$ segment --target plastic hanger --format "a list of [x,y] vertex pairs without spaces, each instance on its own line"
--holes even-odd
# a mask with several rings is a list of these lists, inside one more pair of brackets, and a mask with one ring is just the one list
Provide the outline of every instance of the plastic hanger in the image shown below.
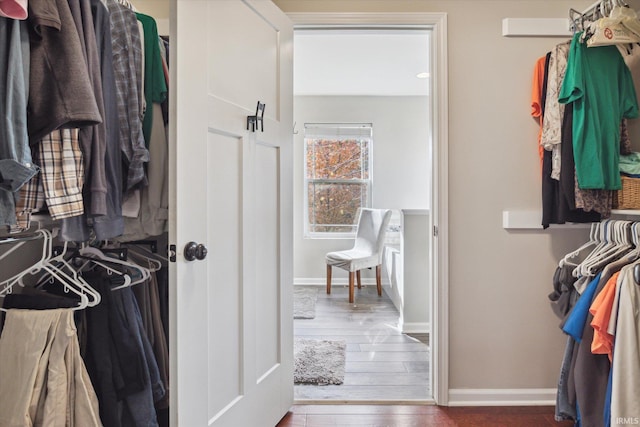
[[640,23],[637,18],[636,12],[629,8],[623,7],[618,4],[613,4],[610,2],[601,2],[601,13],[603,17],[588,25],[592,34],[587,41],[587,46],[592,47],[622,44],[630,44],[640,42],[640,35],[637,30],[640,30]]
[[110,257],[106,255],[97,248],[91,247],[84,247],[79,250],[80,255],[88,258],[93,262],[100,265],[108,271],[122,275],[123,273],[115,268],[114,265],[119,265],[134,270],[141,276],[134,281],[129,274],[125,275],[129,277],[129,281],[125,281],[123,285],[112,288],[112,290],[122,289],[122,288],[145,282],[150,278],[150,274],[149,270],[134,263],[129,262]]
[[590,276],[595,276],[597,270],[611,262],[630,252],[634,247],[629,230],[632,222],[628,221],[611,221],[610,225],[612,244],[590,259],[589,262],[581,264],[580,268],[582,275]]
[[28,271],[32,271],[34,267],[44,263],[47,258],[46,235],[38,230],[38,232],[43,239],[42,253],[40,259],[26,270],[18,273],[12,277],[1,282],[0,283],[0,287],[3,287],[0,291],[0,296],[1,296],[7,293],[11,293],[13,285],[18,282],[17,281],[24,273]]
[[619,19],[622,25],[634,34],[635,36],[640,37],[640,21],[636,12],[631,8],[627,6],[621,1],[620,4],[614,7],[611,13],[611,17],[615,19]]
[[559,266],[562,267],[566,265],[576,267],[580,264],[571,260],[577,257],[587,249],[599,243],[598,236],[598,231],[599,223],[592,223],[589,235],[589,241],[585,243],[575,250],[569,253],[562,258],[559,263]]
[[[101,299],[100,293],[89,284],[65,258],[67,254],[68,242],[64,242],[61,253],[48,259],[49,264],[63,272],[70,275],[73,280],[77,283],[82,291],[88,294],[91,298],[88,306],[92,307],[100,303]],[[47,279],[46,275],[43,275],[36,283],[35,288],[39,287],[43,284],[43,280]],[[52,247],[50,250],[53,253]]]
[[[116,259],[102,260],[106,256],[98,250],[98,254],[94,254],[92,255],[90,251],[86,251],[87,248],[82,248],[72,257],[76,262],[81,261],[76,266],[79,272],[81,272],[89,266],[96,266],[100,267],[110,276],[114,275],[119,277],[125,285],[129,286],[132,282],[131,276],[124,271],[122,269],[118,263],[112,262]],[[81,260],[85,260],[83,264]]]
[[589,263],[592,259],[605,250],[611,245],[609,238],[608,226],[611,220],[607,220],[600,222],[597,226],[597,235],[596,239],[598,243],[596,245],[589,254],[585,257],[581,263],[576,266],[572,273],[573,277],[579,277],[582,275],[584,275],[581,270],[583,264]]
[[[51,266],[48,262],[51,256],[50,247],[50,242],[52,238],[51,232],[43,229],[38,231],[43,237],[42,257],[34,264],[16,275],[0,284],[3,288],[0,291],[0,296],[8,294],[12,292],[13,287],[17,284],[24,286],[22,279],[28,274],[35,274],[40,271],[45,271],[58,281],[64,288],[65,292],[71,292],[77,295],[80,299],[79,305],[71,309],[74,310],[85,309],[89,304],[89,300],[87,294],[80,290],[77,283],[71,277]],[[0,308],[1,311],[7,311],[6,309]]]
[[134,246],[129,248],[130,250],[130,255],[139,260],[148,264],[148,268],[151,272],[155,272],[160,270],[163,268],[163,264],[157,255],[147,251],[145,249],[138,247]]
[[[87,305],[91,307],[96,305],[100,302],[101,298],[98,292],[85,281],[77,276],[77,272],[69,266],[69,272],[62,270],[59,265],[56,264],[57,260],[54,260],[53,251],[53,234],[50,230],[44,229],[40,231],[45,234],[46,238],[45,239],[47,257],[45,261],[45,271],[49,274],[55,271],[56,275],[54,277],[60,281],[62,277],[61,285],[62,283],[66,292],[70,290],[77,294],[80,293],[88,298],[90,296],[92,300],[88,300]],[[21,285],[25,286],[22,282]]]

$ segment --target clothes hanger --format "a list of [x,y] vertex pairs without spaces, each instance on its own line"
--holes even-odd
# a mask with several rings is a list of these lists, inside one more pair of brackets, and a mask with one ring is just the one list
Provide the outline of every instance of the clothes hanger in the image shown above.
[[[150,278],[150,274],[149,270],[137,264],[117,259],[106,255],[97,248],[89,246],[79,249],[80,257],[86,257],[95,263],[100,265],[113,273],[124,274],[113,266],[117,265],[134,270],[140,277],[134,280],[131,276],[127,274],[130,281],[126,282],[122,285],[111,289],[114,290],[144,282]],[[107,266],[111,264],[111,268]]]
[[77,269],[80,273],[89,267],[94,267],[98,266],[104,270],[108,276],[114,276],[123,281],[124,284],[128,286],[132,283],[132,277],[117,263],[112,261],[116,260],[114,259],[103,260],[106,256],[98,250],[98,253],[91,255],[91,251],[87,251],[83,248],[72,256]]
[[[637,18],[636,12],[629,8],[621,6],[618,2],[614,5],[612,1],[601,2],[601,11],[602,17],[590,25],[592,34],[587,41],[587,46],[592,47],[636,43],[640,42],[640,33],[636,32],[640,29],[640,23]],[[628,22],[629,26],[624,24]]]
[[596,228],[597,235],[596,239],[598,243],[596,245],[586,257],[574,269],[572,273],[573,277],[579,277],[583,275],[581,271],[582,265],[588,263],[594,257],[601,253],[612,244],[608,239],[609,238],[608,229],[608,225],[611,220],[605,220],[597,224],[597,230]]
[[582,13],[570,7],[569,12],[569,19],[571,22],[571,30],[573,34],[583,30],[584,28],[583,24],[584,22],[584,18]]
[[618,19],[622,25],[637,37],[640,37],[640,21],[636,12],[622,1],[620,1],[613,9],[611,13],[611,19]]
[[[69,266],[68,267],[68,272],[63,270],[57,263],[58,261],[54,255],[53,250],[53,233],[47,229],[43,229],[42,231],[45,235],[47,255],[45,262],[46,271],[50,274],[53,272],[57,273],[55,277],[59,280],[61,276],[64,279],[63,284],[65,291],[73,290],[75,294],[79,292],[91,298],[86,305],[92,307],[96,305],[100,302],[101,298],[98,292],[93,288],[83,279],[78,276],[76,270]],[[22,282],[21,285],[25,286]]]
[[599,223],[594,222],[591,225],[589,236],[589,241],[588,241],[575,250],[569,253],[562,258],[559,263],[559,267],[562,267],[566,265],[576,267],[579,265],[579,262],[573,262],[572,259],[578,257],[582,252],[599,243],[598,236],[598,231]]
[[[90,308],[100,303],[101,299],[100,293],[95,289],[79,274],[77,269],[70,264],[65,257],[67,255],[68,243],[65,241],[62,247],[62,251],[48,260],[49,264],[61,271],[62,271],[70,275],[74,281],[78,283],[79,287],[91,297],[89,304]],[[36,283],[35,288],[41,287],[45,283],[42,281],[47,279],[46,275],[43,275]],[[53,255],[53,249],[51,248],[51,251]]]
[[160,270],[164,267],[162,261],[168,262],[167,258],[163,258],[157,254],[152,253],[141,247],[133,245],[129,247],[130,251],[129,250],[130,255],[139,260],[148,264],[148,268],[151,272],[155,272]]
[[607,249],[597,254],[587,263],[581,264],[581,272],[587,276],[595,276],[597,270],[621,257],[625,255],[635,248],[631,240],[631,235],[628,230],[632,223],[631,221],[617,220],[611,223],[613,246],[608,247]]
[[25,271],[29,271],[33,269],[33,267],[38,265],[44,262],[47,258],[46,235],[38,230],[38,234],[42,237],[43,241],[42,251],[41,254],[41,258],[33,264],[26,270],[21,271],[12,277],[0,282],[0,286],[3,287],[0,291],[0,297],[6,293],[11,293],[13,286],[19,278]]
[[[87,294],[81,291],[69,276],[59,271],[48,264],[48,260],[51,254],[50,249],[50,241],[52,238],[51,232],[47,230],[42,229],[37,231],[42,234],[43,240],[42,257],[34,264],[7,281],[2,283],[3,288],[0,292],[0,296],[8,294],[12,292],[13,287],[17,284],[24,286],[22,279],[28,274],[34,274],[43,270],[47,272],[61,284],[66,292],[70,291],[75,294],[80,298],[79,305],[70,309],[77,310],[86,308],[89,304],[89,300]],[[8,309],[0,308],[1,311],[6,311]]]

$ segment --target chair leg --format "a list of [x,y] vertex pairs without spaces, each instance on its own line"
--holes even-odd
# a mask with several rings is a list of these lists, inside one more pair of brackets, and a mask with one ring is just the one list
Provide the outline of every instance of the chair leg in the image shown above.
[[383,295],[382,294],[381,275],[381,265],[377,265],[376,268],[376,277],[377,291],[379,296]]
[[359,270],[356,272],[357,284],[358,289],[361,289],[362,285],[361,284],[361,271]]
[[331,283],[332,273],[332,269],[331,265],[327,265],[326,280],[326,293],[329,294],[331,293]]
[[355,272],[349,272],[349,303],[354,303],[354,280]]

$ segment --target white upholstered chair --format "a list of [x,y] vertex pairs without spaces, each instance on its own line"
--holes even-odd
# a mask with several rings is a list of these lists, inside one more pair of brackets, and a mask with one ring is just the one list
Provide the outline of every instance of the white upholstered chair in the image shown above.
[[355,242],[352,249],[327,253],[325,258],[327,266],[327,294],[331,294],[331,285],[332,267],[337,267],[349,271],[349,303],[354,303],[354,276],[357,276],[358,288],[361,288],[361,280],[360,269],[376,267],[376,280],[378,295],[382,296],[381,273],[383,250],[386,231],[391,215],[391,210],[385,209],[375,209],[361,208],[358,221]]

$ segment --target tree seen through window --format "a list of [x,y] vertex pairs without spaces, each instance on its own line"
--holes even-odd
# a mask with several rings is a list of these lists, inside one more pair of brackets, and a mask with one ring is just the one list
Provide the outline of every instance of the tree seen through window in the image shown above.
[[[335,132],[348,134],[343,136],[330,134],[333,132],[317,132],[316,136],[309,132],[305,133],[305,149],[306,171],[308,232],[315,233],[353,232],[357,218],[358,208],[370,206],[370,184],[371,140],[370,136],[352,135],[342,127],[342,132]],[[357,126],[357,133],[371,133],[370,125],[363,131],[362,126]]]

